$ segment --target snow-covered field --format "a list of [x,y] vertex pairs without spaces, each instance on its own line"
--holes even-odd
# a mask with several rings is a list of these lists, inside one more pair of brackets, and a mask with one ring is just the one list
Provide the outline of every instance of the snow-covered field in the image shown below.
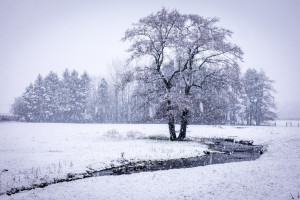
[[[288,199],[297,198],[300,188],[300,130],[297,126],[298,122],[294,122],[292,127],[285,127],[285,122],[277,122],[277,127],[243,127],[221,126],[204,126],[190,125],[188,129],[188,136],[207,137],[231,137],[237,139],[254,140],[254,144],[268,144],[268,151],[259,159],[255,161],[223,164],[185,169],[151,172],[127,175],[90,178],[71,182],[55,184],[41,189],[26,191],[11,196],[1,195],[0,199],[164,199]],[[64,124],[20,123],[11,122],[7,123],[0,123],[0,191],[4,191],[10,188],[28,185],[57,178],[65,177],[69,173],[80,173],[90,168],[99,169],[119,165],[122,160],[141,160],[179,158],[191,156],[202,155],[206,147],[197,143],[189,142],[175,142],[147,140],[138,138],[153,135],[168,135],[167,125],[102,124]]]
[[1,136],[0,147],[0,171],[9,170],[1,173],[0,191],[2,193],[9,189],[44,182],[50,182],[55,178],[66,178],[68,173],[82,173],[90,169],[99,170],[119,165],[126,160],[157,160],[202,155],[204,150],[206,150],[206,146],[198,143],[184,142],[175,142],[138,139],[148,135],[152,132],[156,132],[156,134],[162,134],[165,126],[159,125],[104,125],[82,124],[63,124],[21,123],[0,123]]

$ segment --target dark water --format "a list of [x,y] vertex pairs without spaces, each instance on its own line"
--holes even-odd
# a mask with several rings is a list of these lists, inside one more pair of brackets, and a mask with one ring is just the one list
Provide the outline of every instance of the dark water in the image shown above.
[[114,175],[130,174],[134,173],[154,171],[185,168],[189,168],[208,165],[234,162],[247,161],[255,160],[259,158],[262,153],[266,150],[264,146],[260,145],[254,145],[249,141],[241,141],[241,143],[235,143],[235,142],[222,139],[210,139],[215,144],[210,149],[217,152],[208,152],[203,156],[186,158],[176,159],[161,161],[143,161],[134,163],[130,163],[119,167],[113,168],[91,173],[93,177],[99,176]]

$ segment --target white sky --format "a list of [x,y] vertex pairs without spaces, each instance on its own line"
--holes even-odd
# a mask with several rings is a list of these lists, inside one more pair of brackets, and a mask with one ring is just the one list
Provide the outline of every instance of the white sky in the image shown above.
[[94,1],[84,0],[80,1],[70,0],[0,0],[0,113],[8,113],[15,98],[21,95],[29,84],[34,81],[40,72],[44,77],[51,70],[60,74],[67,68],[77,70],[81,73],[86,70],[92,76],[104,75],[108,70],[109,65],[116,59],[124,59],[126,55],[125,50],[127,45],[120,41],[125,31],[133,23],[153,12],[157,12],[164,6],[170,9],[176,9],[183,13],[189,13],[198,14],[205,17],[220,17],[220,25],[233,31],[232,41],[240,46],[245,53],[243,67],[243,71],[250,67],[258,70],[263,69],[270,78],[276,81],[274,86],[277,90],[276,98],[280,108],[284,102],[300,105],[300,67],[298,63],[300,48],[300,0],[253,0],[249,1],[231,0],[170,0],[132,1],[102,0]]

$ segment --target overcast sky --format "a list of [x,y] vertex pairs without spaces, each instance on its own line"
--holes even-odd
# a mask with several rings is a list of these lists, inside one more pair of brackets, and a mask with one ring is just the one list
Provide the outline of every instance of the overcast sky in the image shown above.
[[300,68],[299,64],[300,54],[300,0],[253,0],[249,1],[233,0],[172,0],[168,1],[158,0],[145,1],[139,0],[124,1],[104,0],[93,1],[83,0],[79,1],[71,0],[0,0],[0,113],[8,113],[15,97],[21,96],[27,86],[34,81],[40,72],[43,76],[47,75],[51,70],[61,75],[65,68],[75,69],[81,73],[86,70],[91,76],[100,76],[105,74],[113,60],[121,60],[126,58],[126,45],[120,41],[126,29],[139,19],[159,10],[164,6],[169,9],[176,9],[183,13],[198,14],[205,17],[220,17],[220,25],[234,32],[232,41],[241,47],[245,54],[242,66],[243,71],[250,67],[259,70],[263,69],[270,78],[276,81],[274,85],[277,91],[276,98],[280,107],[283,103],[300,104]]

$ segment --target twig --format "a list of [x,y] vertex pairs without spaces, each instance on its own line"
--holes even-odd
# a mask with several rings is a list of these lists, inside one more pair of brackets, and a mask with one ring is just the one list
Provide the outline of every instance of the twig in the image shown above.
[[293,200],[295,198],[293,196],[290,192],[290,194]]

